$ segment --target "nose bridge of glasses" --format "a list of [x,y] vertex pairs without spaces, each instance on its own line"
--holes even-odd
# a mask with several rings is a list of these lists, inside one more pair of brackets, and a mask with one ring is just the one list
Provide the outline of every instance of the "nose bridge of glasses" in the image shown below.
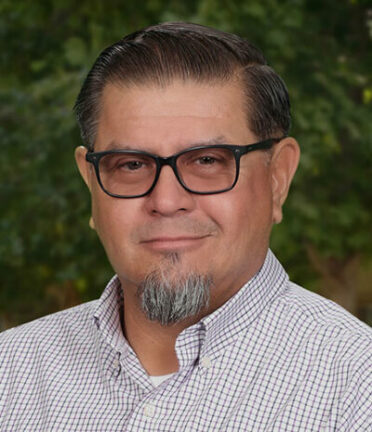
[[184,188],[186,188],[185,187],[181,179],[177,169],[176,163],[178,155],[172,155],[174,156],[165,157],[161,157],[159,156],[156,158],[158,166],[158,173],[156,177],[155,183],[153,187],[157,184],[158,181],[162,171],[163,166],[169,166],[172,170],[177,182]]
[[164,166],[170,166],[172,169],[177,179],[178,179],[178,175],[176,166],[176,162],[177,156],[173,155],[174,156],[164,157],[158,157],[157,159],[159,166],[159,176],[161,172],[161,171]]

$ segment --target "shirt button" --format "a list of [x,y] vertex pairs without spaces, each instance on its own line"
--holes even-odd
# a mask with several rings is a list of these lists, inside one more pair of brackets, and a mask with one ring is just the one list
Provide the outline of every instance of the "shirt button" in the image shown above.
[[153,417],[155,413],[155,406],[151,404],[146,404],[144,407],[144,412],[145,416],[149,417]]
[[118,368],[120,363],[119,364],[119,359],[117,358],[116,357],[113,361],[113,365],[114,369],[117,369]]
[[212,365],[211,359],[208,357],[203,357],[200,362],[203,367],[207,369],[209,369]]

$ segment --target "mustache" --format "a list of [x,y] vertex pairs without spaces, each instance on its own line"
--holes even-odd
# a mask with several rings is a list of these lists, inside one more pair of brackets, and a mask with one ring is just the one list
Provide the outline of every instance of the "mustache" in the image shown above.
[[205,221],[200,221],[187,216],[180,216],[171,220],[161,219],[152,221],[136,228],[131,234],[132,241],[139,243],[154,238],[162,236],[190,236],[201,237],[215,234],[218,230],[217,224],[211,220]]

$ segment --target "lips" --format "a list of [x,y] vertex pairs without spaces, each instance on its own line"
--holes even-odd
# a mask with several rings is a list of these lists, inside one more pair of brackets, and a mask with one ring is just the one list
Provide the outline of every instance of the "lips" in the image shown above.
[[141,243],[150,248],[156,250],[167,250],[184,249],[188,249],[200,246],[201,244],[209,235],[197,236],[186,236],[183,235],[179,236],[171,236],[173,237],[165,236],[155,237],[148,239],[142,241]]

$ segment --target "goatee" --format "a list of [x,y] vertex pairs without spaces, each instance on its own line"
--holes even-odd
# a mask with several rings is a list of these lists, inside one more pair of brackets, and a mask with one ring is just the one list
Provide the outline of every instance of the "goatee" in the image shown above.
[[176,269],[179,258],[178,253],[168,255],[167,259],[168,265],[164,265],[148,274],[138,288],[137,294],[140,299],[141,308],[146,316],[149,320],[159,322],[161,325],[166,326],[180,322],[188,318],[198,315],[204,308],[208,308],[210,299],[210,290],[212,283],[211,277],[193,272],[183,274]]

